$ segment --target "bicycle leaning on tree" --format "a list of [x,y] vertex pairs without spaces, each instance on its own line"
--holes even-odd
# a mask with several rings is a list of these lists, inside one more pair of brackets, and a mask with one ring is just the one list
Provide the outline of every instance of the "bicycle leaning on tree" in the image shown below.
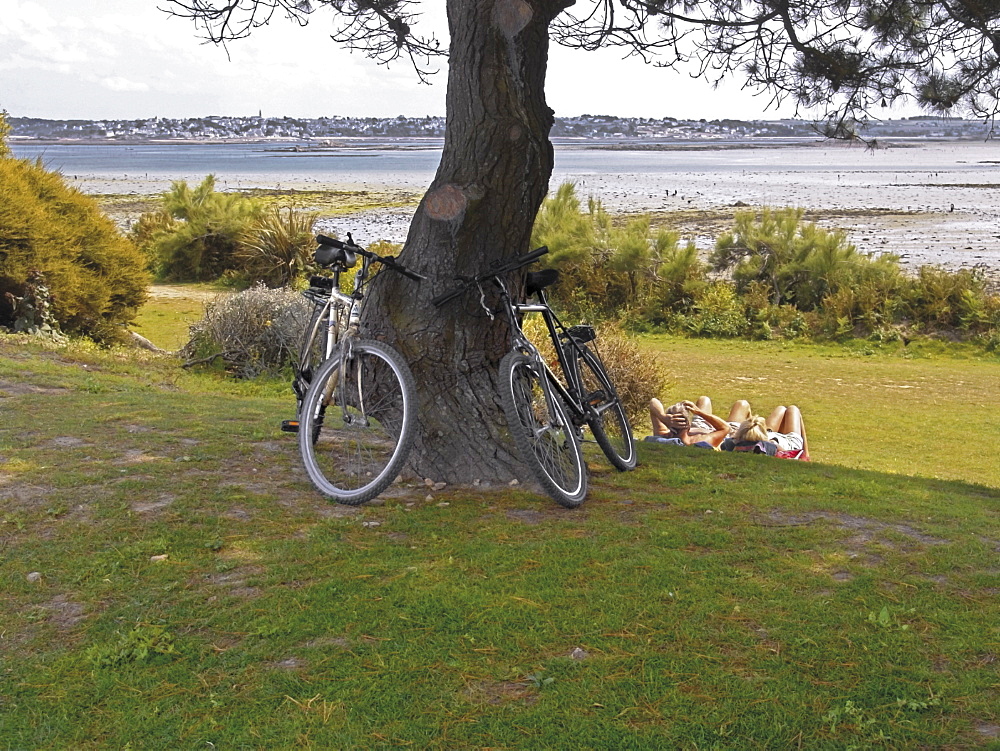
[[[636,449],[626,412],[596,349],[596,333],[591,325],[564,326],[549,305],[544,290],[558,279],[558,271],[551,269],[525,274],[525,302],[515,302],[504,278],[542,257],[549,250],[543,247],[521,256],[496,263],[475,277],[457,277],[463,284],[433,299],[433,305],[441,306],[473,288],[479,291],[479,303],[492,320],[498,312],[504,315],[511,332],[511,350],[502,359],[498,370],[501,401],[511,434],[519,454],[545,492],[564,507],[578,507],[587,494],[587,471],[581,448],[585,424],[612,465],[624,472],[636,466]],[[525,314],[541,314],[563,378],[558,377],[539,350],[525,335],[521,323]],[[499,297],[498,310],[488,306],[484,285],[495,288]]]
[[[313,312],[302,341],[292,383],[297,402],[296,419],[282,422],[283,431],[297,433],[300,452],[308,477],[322,494],[344,504],[357,505],[372,499],[390,485],[402,469],[412,443],[416,404],[414,379],[405,361],[396,351],[383,343],[359,338],[357,328],[366,286],[379,277],[370,273],[374,263],[419,282],[424,278],[401,265],[393,256],[383,256],[356,245],[349,233],[347,243],[318,234],[314,259],[319,266],[332,272],[332,276],[313,275],[304,296],[313,304]],[[360,257],[361,264],[355,275],[352,293],[341,292],[340,275],[356,266]]]

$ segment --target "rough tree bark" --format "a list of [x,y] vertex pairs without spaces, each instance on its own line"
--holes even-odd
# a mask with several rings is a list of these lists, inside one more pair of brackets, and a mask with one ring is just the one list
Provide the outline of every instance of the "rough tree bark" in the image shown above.
[[502,320],[489,321],[473,293],[438,310],[429,300],[455,285],[455,274],[475,275],[493,260],[527,252],[533,220],[547,191],[554,160],[549,134],[554,119],[544,97],[550,21],[571,2],[551,0],[447,0],[451,39],[447,97],[448,118],[441,164],[412,221],[401,261],[429,278],[419,286],[404,278],[384,279],[372,289],[361,326],[370,335],[390,342],[402,352],[413,369],[419,392],[419,430],[409,463],[419,475],[453,483],[502,482],[524,475],[504,427],[497,386],[497,365],[508,347],[508,333]]

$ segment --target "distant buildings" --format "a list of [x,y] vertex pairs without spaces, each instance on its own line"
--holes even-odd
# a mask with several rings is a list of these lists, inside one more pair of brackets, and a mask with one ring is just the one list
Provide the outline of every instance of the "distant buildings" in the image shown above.
[[[389,138],[444,137],[444,117],[353,118],[340,116],[317,118],[265,117],[258,115],[245,117],[213,116],[186,119],[152,118],[129,120],[50,120],[31,118],[9,117],[13,138],[90,140],[97,139],[135,140],[166,139],[230,140],[318,140],[342,137],[385,137]],[[606,139],[732,139],[818,137],[815,124],[802,120],[746,121],[730,119],[706,121],[670,118],[623,118],[601,115],[557,118],[550,135],[557,138]],[[983,121],[941,117],[915,117],[872,123],[862,133],[870,138],[907,137],[983,139],[990,136],[990,128]]]

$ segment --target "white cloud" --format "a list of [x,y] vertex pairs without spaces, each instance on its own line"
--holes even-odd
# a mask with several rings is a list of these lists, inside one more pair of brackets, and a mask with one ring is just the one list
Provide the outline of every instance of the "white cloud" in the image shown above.
[[108,77],[100,79],[99,83],[106,88],[112,91],[128,92],[141,91],[148,91],[150,87],[148,84],[141,82],[136,82],[120,76]]

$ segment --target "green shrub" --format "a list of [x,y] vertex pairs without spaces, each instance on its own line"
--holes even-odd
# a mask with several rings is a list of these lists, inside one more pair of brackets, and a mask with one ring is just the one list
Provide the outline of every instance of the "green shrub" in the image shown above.
[[697,336],[732,338],[749,333],[750,327],[745,308],[734,287],[727,282],[717,281],[706,286],[695,299],[692,310],[685,318],[685,328],[691,333]]
[[168,281],[224,281],[237,288],[246,288],[259,282],[273,288],[287,286],[314,270],[312,263],[314,214],[297,211],[291,208],[266,207],[261,200],[239,194],[215,192],[215,176],[209,175],[193,190],[183,181],[175,182],[163,198],[163,205],[160,210],[142,215],[133,229],[133,237],[149,258],[159,278]]
[[193,190],[183,181],[176,181],[163,197],[163,208],[152,217],[145,216],[140,219],[134,235],[154,261],[157,275],[162,280],[184,282],[217,280],[227,272],[239,272],[240,264],[237,254],[243,240],[252,225],[263,214],[263,204],[259,201],[236,193],[219,193],[214,190],[215,180],[213,175],[209,175]]
[[648,404],[650,399],[668,391],[673,384],[662,359],[656,354],[640,347],[612,324],[605,324],[598,327],[596,348],[617,390],[633,428],[638,431],[649,419]]
[[0,158],[5,158],[10,156],[10,150],[7,143],[7,139],[12,130],[12,128],[7,120],[7,115],[6,111],[0,111]]
[[986,290],[986,283],[981,274],[971,269],[961,269],[955,272],[926,264],[920,268],[917,276],[909,289],[906,302],[907,311],[914,319],[938,327],[957,328],[979,331],[989,327],[990,321],[991,297]]
[[30,279],[36,275],[51,293],[51,315],[64,332],[87,335],[100,341],[114,341],[121,333],[121,326],[130,322],[145,299],[149,281],[146,260],[136,248],[101,211],[93,199],[66,185],[61,175],[47,170],[38,162],[0,156],[0,326],[14,326],[16,299],[26,296]]
[[654,233],[648,215],[614,220],[593,197],[583,208],[572,183],[565,183],[542,204],[533,231],[533,244],[549,246],[548,264],[562,272],[561,283],[551,291],[552,301],[570,318],[591,321],[625,321],[634,330],[663,330],[713,337],[787,338],[806,337],[830,338],[869,337],[887,341],[919,333],[947,332],[988,342],[1000,325],[1000,297],[990,294],[981,275],[973,270],[950,272],[931,266],[921,268],[915,278],[904,274],[897,257],[888,253],[877,257],[859,253],[843,231],[825,229],[805,220],[803,208],[736,212],[732,229],[719,237],[706,265],[692,242],[682,243],[678,233],[664,228]]
[[616,319],[630,310],[644,309],[655,317],[657,311],[689,295],[688,283],[703,279],[706,268],[698,259],[693,243],[680,250],[678,233],[663,229],[653,233],[649,216],[635,216],[616,223],[598,200],[590,198],[584,211],[571,183],[564,183],[542,205],[533,228],[532,246],[547,245],[551,251],[542,262],[561,271],[563,282],[552,292],[553,300],[571,316],[593,320]]

